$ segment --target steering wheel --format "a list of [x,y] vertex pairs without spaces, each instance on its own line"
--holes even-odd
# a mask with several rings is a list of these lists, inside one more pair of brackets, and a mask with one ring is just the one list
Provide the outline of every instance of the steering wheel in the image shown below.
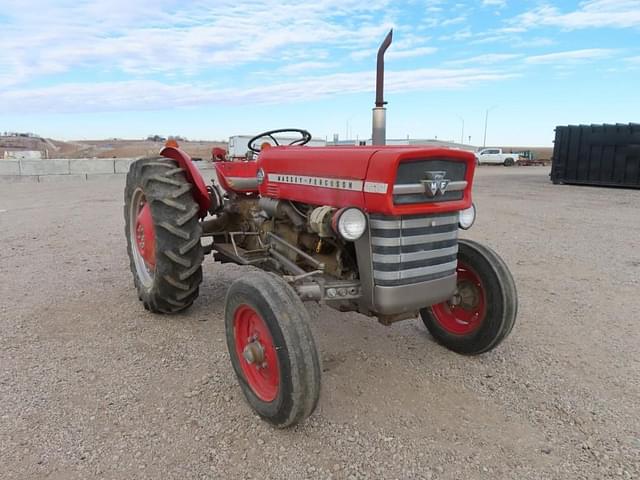
[[302,146],[307,144],[312,138],[311,134],[306,130],[302,129],[288,128],[283,129],[279,129],[267,131],[255,136],[249,140],[248,145],[249,150],[255,153],[259,153],[260,149],[255,146],[254,145],[256,141],[264,137],[268,137],[274,142],[276,146],[281,146],[277,140],[273,135],[278,133],[291,132],[299,134],[302,137],[293,141],[288,144],[289,146],[298,145]]

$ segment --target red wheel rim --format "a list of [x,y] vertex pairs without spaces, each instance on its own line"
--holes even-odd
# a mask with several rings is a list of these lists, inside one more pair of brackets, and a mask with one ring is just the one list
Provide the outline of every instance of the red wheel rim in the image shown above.
[[155,267],[156,260],[155,256],[155,233],[153,224],[153,220],[149,203],[145,202],[140,209],[136,219],[135,235],[136,245],[141,256],[144,260],[151,268]]
[[458,261],[457,272],[457,293],[449,300],[431,307],[434,317],[443,329],[452,334],[459,335],[466,335],[475,332],[483,322],[486,315],[486,296],[485,289],[477,273],[462,262]]
[[273,401],[277,396],[280,380],[279,364],[276,351],[270,331],[261,316],[251,307],[247,305],[239,305],[234,314],[234,333],[236,354],[246,381],[257,397],[261,400],[267,402]]

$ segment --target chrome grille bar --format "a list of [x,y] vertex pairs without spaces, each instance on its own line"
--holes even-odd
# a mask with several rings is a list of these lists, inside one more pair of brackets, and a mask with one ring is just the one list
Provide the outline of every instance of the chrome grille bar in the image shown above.
[[410,236],[399,236],[394,238],[372,237],[372,245],[385,246],[396,246],[413,245],[437,242],[447,240],[457,239],[457,229],[450,232]]
[[382,280],[393,280],[408,279],[430,275],[443,272],[449,272],[455,270],[457,263],[457,259],[449,262],[429,267],[425,267],[412,269],[393,271],[390,272],[374,270],[374,278]]
[[[395,185],[393,189],[393,195],[416,194],[425,194],[425,186],[421,183],[414,183],[412,184],[405,184]],[[467,181],[453,181],[448,183],[447,187],[447,191],[459,191],[464,190],[467,186]]]
[[451,215],[435,217],[407,217],[401,218],[373,219],[370,220],[371,227],[374,229],[405,229],[425,227],[430,227],[446,225],[457,224],[460,216],[456,213],[455,215]]
[[458,251],[458,246],[456,245],[452,247],[407,253],[391,254],[382,254],[374,253],[372,256],[373,261],[377,263],[402,263],[448,256],[456,255]]
[[442,278],[455,274],[457,263],[458,243],[458,212],[438,215],[389,217],[372,215],[369,222],[374,281],[376,285],[385,286],[403,285]]

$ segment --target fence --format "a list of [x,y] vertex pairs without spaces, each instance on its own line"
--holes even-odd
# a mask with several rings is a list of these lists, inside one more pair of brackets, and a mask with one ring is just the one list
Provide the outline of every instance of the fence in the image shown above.
[[[124,174],[128,172],[130,164],[137,159],[131,158],[121,158],[119,159],[53,159],[33,160],[29,159],[11,160],[0,160],[0,183],[48,182],[52,181],[85,180],[113,178],[124,178]],[[213,171],[213,164],[208,161],[198,161],[194,163],[205,175]]]

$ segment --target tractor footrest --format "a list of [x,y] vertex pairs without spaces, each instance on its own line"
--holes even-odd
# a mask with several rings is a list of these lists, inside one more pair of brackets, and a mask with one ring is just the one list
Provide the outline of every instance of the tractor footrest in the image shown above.
[[246,250],[239,247],[234,247],[234,245],[230,243],[216,243],[211,246],[214,251],[214,259],[223,263],[234,263],[244,265],[255,265],[264,262],[268,257],[266,248],[264,249]]

